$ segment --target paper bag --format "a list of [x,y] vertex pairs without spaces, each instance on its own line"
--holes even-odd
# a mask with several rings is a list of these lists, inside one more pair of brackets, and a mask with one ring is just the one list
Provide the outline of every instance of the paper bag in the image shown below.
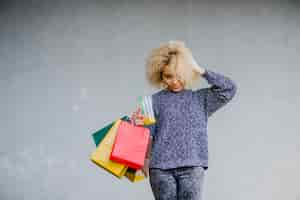
[[125,174],[128,167],[124,164],[120,163],[110,160],[110,156],[115,139],[118,129],[119,126],[121,122],[121,119],[118,119],[113,125],[103,139],[99,144],[95,151],[91,154],[90,159],[92,161],[96,164],[109,172],[119,178],[121,178]]
[[126,165],[131,168],[136,169],[140,169],[143,167],[148,146],[149,139],[150,133],[149,129],[141,126],[136,126],[130,123],[122,120],[119,126],[113,147],[110,156],[110,160]]

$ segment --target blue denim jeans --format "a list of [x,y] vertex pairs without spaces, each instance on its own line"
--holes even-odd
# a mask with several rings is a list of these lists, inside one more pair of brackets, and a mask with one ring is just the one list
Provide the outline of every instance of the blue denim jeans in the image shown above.
[[149,168],[149,179],[151,187],[155,200],[202,200],[203,185],[205,170],[200,166],[191,166],[187,167],[183,167],[171,169],[167,169]]

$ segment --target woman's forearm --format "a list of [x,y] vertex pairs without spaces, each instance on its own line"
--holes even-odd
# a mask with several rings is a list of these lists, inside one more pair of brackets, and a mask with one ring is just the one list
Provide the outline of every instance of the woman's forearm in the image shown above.
[[149,137],[148,147],[147,145],[146,159],[149,159],[151,155],[152,143],[152,136]]
[[212,85],[211,90],[213,92],[218,96],[223,99],[223,100],[228,101],[235,95],[237,87],[235,82],[233,80],[226,76],[216,72],[209,70],[206,69],[204,74],[202,76],[206,79],[208,83]]

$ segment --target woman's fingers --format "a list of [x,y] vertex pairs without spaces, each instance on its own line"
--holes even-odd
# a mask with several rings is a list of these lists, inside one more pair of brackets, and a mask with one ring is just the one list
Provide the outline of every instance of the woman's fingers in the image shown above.
[[144,119],[144,115],[141,113],[141,109],[139,107],[138,110],[135,112],[134,113],[135,118],[142,119]]
[[131,120],[130,118],[131,122],[132,122],[136,125],[143,125],[144,123],[144,119],[145,118],[134,115],[132,115]]
[[136,113],[138,116],[143,116],[142,111],[140,107],[138,107],[138,109]]
[[135,125],[136,123],[137,116],[135,112],[133,113],[132,114],[130,119],[131,123],[132,121]]
[[144,122],[145,116],[141,114],[141,109],[139,106],[138,109],[134,112],[132,113],[130,121],[131,119],[132,123],[133,121],[135,125],[144,125]]
[[135,121],[136,126],[137,125],[144,125],[144,124],[143,120],[137,119]]

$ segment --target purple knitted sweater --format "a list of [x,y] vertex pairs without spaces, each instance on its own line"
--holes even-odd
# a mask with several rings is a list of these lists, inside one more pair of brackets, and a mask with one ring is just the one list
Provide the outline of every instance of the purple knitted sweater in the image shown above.
[[208,168],[208,148],[207,125],[208,118],[216,111],[230,101],[236,93],[237,87],[234,81],[223,75],[207,69],[203,76],[207,81],[210,87],[198,89],[198,90],[185,89],[179,92],[174,92],[164,89],[152,94],[152,98],[154,113],[158,123],[148,126],[150,132],[153,137],[150,161],[149,168],[156,168],[167,169],[185,166],[203,166],[206,171]]

